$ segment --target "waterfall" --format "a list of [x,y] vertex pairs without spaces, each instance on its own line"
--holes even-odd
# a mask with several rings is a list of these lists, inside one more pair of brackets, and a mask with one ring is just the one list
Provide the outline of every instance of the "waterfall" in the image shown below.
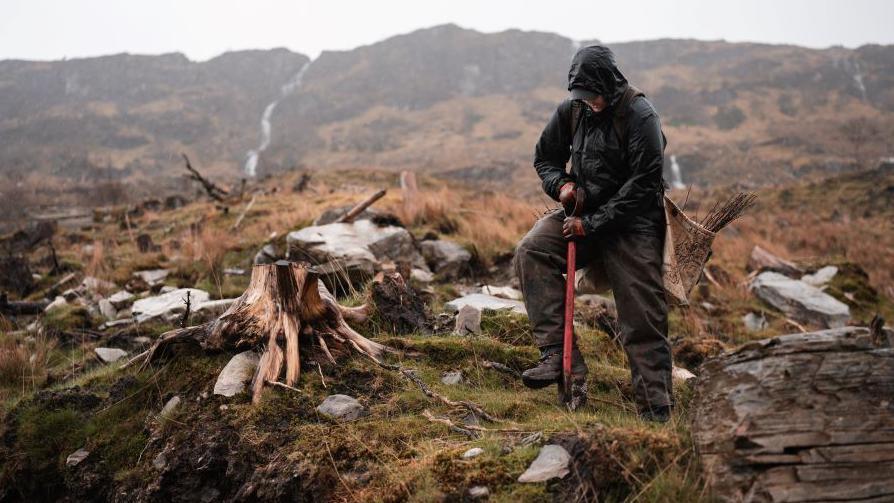
[[245,174],[250,177],[255,177],[260,154],[267,149],[271,141],[272,127],[271,120],[273,112],[280,101],[284,98],[295,92],[301,85],[304,75],[312,62],[309,61],[303,65],[301,69],[285,84],[281,87],[279,97],[265,107],[264,111],[261,118],[261,140],[257,148],[249,150],[246,155],[246,161],[244,167]]
[[859,62],[854,59],[854,67],[853,78],[857,86],[861,93],[864,102],[868,102],[867,93],[864,82]]
[[684,183],[683,183],[680,165],[678,163],[675,155],[671,155],[670,159],[671,161],[671,166],[670,166],[672,178],[671,181],[671,188],[676,189],[686,188]]

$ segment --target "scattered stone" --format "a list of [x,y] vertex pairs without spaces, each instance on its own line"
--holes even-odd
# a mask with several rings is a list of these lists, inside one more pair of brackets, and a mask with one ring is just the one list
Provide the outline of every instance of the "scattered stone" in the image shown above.
[[136,321],[141,323],[151,319],[172,316],[182,313],[185,309],[185,300],[189,291],[191,306],[197,306],[209,301],[210,297],[209,293],[201,290],[190,288],[176,289],[156,296],[140,299],[134,302],[132,306],[132,314]]
[[795,280],[775,272],[768,271],[759,274],[752,282],[750,287],[756,296],[778,309],[796,321],[826,328],[836,328],[845,326],[849,320],[850,314],[848,306],[822,291],[799,280]]
[[460,307],[455,320],[455,333],[462,335],[466,335],[481,334],[481,310],[472,305],[467,304]]
[[569,453],[561,446],[553,444],[549,444],[542,447],[537,457],[531,464],[525,472],[519,476],[518,482],[525,483],[541,482],[555,478],[562,478],[570,472],[568,467],[570,459]]
[[98,347],[94,349],[95,354],[99,357],[99,359],[105,363],[112,363],[117,361],[123,357],[127,355],[127,352],[121,349],[117,348],[112,348]]
[[158,290],[158,293],[163,294],[169,293],[177,290],[177,288],[173,286],[167,285],[163,285],[165,286],[161,286]]
[[811,274],[807,274],[801,277],[801,281],[815,287],[820,288],[828,284],[835,276],[839,270],[837,266],[826,266]]
[[469,305],[482,311],[489,310],[510,310],[516,313],[527,315],[523,302],[510,300],[480,293],[473,293],[453,300],[445,304],[445,309],[451,312],[458,312],[464,305]]
[[176,409],[181,403],[181,399],[179,396],[175,395],[165,403],[159,415],[162,418],[166,419],[171,416]]
[[247,270],[240,268],[227,268],[223,269],[223,275],[236,276],[243,276],[247,274]]
[[457,243],[447,240],[429,240],[420,242],[419,246],[427,264],[434,272],[446,278],[456,278],[468,272],[470,267],[469,264],[472,258],[471,253]]
[[522,292],[509,286],[498,287],[489,285],[486,285],[481,288],[481,292],[485,294],[512,300],[522,300],[523,297]]
[[90,452],[83,448],[81,448],[76,451],[68,456],[66,460],[66,467],[72,467],[76,466],[89,456]]
[[107,320],[113,320],[117,318],[117,311],[113,305],[109,300],[104,298],[99,300],[98,305],[99,311],[102,316]]
[[221,315],[238,299],[220,299],[203,302],[198,304],[193,307],[193,313],[197,319],[210,319]]
[[255,255],[252,263],[256,265],[263,264],[273,264],[281,258],[274,245],[272,244],[266,244]]
[[422,283],[431,283],[434,279],[434,275],[432,272],[422,269],[417,268],[413,268],[411,272],[411,278]]
[[319,413],[334,419],[348,421],[358,419],[363,411],[363,406],[354,398],[347,395],[338,394],[328,396],[316,409]]
[[684,382],[688,381],[696,377],[696,375],[690,371],[684,368],[673,366],[672,369],[672,379],[677,380]]
[[259,355],[253,351],[245,351],[234,356],[223,369],[219,375],[214,385],[213,394],[227,397],[231,397],[241,392],[245,389],[247,384],[252,378],[259,362]]
[[119,310],[129,306],[134,302],[135,296],[131,293],[125,290],[121,290],[108,297],[108,301],[113,305],[115,309]]
[[155,469],[159,471],[163,471],[167,465],[167,459],[164,452],[159,452],[154,458],[152,464]]
[[58,296],[43,310],[47,313],[67,305],[68,303],[67,299],[63,296]]
[[153,270],[149,270],[137,271],[133,273],[134,276],[141,279],[151,286],[162,283],[167,277],[170,271],[166,269],[155,269]]
[[479,447],[475,447],[469,449],[462,454],[462,459],[470,459],[478,456],[484,453],[484,449]]
[[765,330],[768,326],[768,322],[766,318],[763,314],[758,314],[751,312],[741,317],[747,331],[754,332]]
[[461,371],[449,371],[442,374],[441,382],[446,385],[457,385],[463,383],[463,377]]
[[490,495],[489,488],[485,486],[474,486],[468,489],[468,494],[469,498],[474,500],[488,497]]
[[78,288],[77,296],[82,296],[82,292],[86,291],[95,294],[102,294],[111,291],[116,287],[113,283],[89,276],[84,278],[81,284]]
[[746,267],[748,271],[773,271],[791,277],[799,277],[802,273],[801,269],[792,262],[777,256],[759,246],[755,246],[752,251]]

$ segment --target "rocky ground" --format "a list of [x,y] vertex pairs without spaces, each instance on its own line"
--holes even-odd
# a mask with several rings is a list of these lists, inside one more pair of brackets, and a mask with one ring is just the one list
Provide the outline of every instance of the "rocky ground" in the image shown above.
[[[799,212],[824,221],[813,234],[843,219],[863,224],[886,218],[890,205],[840,204],[824,220],[811,197],[822,185],[767,191],[762,200],[790,205],[767,217],[768,203],[722,234],[690,307],[671,312],[677,407],[669,424],[648,424],[636,418],[624,352],[614,339],[616,324],[612,299],[580,291],[576,320],[582,348],[591,369],[589,406],[571,414],[558,405],[554,389],[533,391],[522,386],[518,373],[538,359],[510,265],[512,247],[544,205],[424,181],[411,205],[393,191],[353,223],[331,223],[348,207],[379,187],[396,187],[394,176],[373,174],[352,185],[333,175],[289,188],[289,179],[263,186],[224,212],[220,204],[198,201],[181,205],[150,201],[131,207],[98,212],[88,228],[31,226],[5,239],[3,319],[0,353],[0,461],[0,501],[47,500],[186,501],[269,500],[295,501],[574,500],[698,501],[719,497],[690,438],[695,376],[703,373],[702,362],[752,340],[856,324],[866,326],[875,315],[893,316],[885,260],[853,262],[866,256],[866,246],[843,256],[796,233],[765,221],[773,216],[796,228]],[[282,259],[311,262],[344,304],[373,304],[372,317],[354,329],[397,350],[382,366],[343,347],[332,347],[334,362],[314,340],[302,340],[302,371],[296,386],[269,386],[255,405],[244,389],[257,364],[257,352],[209,353],[184,345],[144,369],[136,358],[164,331],[220,316],[247,287],[252,266]],[[373,281],[384,270],[401,272],[420,301],[412,317]],[[707,201],[717,194],[695,194],[693,198]],[[881,171],[882,192],[891,175]]]

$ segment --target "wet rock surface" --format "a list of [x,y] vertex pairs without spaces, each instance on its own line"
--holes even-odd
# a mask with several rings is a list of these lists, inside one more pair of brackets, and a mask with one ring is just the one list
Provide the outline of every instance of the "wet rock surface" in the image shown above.
[[775,272],[762,272],[751,282],[750,287],[753,293],[758,297],[797,321],[825,328],[836,328],[844,326],[850,318],[850,311],[848,306],[833,297],[810,285],[799,280],[795,280]]

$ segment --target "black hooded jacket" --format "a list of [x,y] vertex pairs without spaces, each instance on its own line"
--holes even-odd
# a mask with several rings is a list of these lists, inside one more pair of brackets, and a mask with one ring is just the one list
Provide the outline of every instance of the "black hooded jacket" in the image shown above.
[[[573,139],[571,133],[571,116],[572,100],[568,99],[560,104],[543,131],[535,149],[534,167],[542,181],[544,192],[557,201],[559,189],[567,181],[573,181],[587,192],[582,217],[587,234],[603,231],[661,231],[664,221],[662,202],[663,186],[663,153],[665,142],[658,115],[651,103],[643,96],[638,96],[629,102],[624,121],[626,129],[619,137],[613,126],[613,116],[629,83],[617,67],[612,52],[606,47],[595,45],[580,49],[573,58],[568,77],[568,89],[580,87],[604,96],[608,106],[598,114],[587,106],[583,105],[580,121]],[[570,157],[571,173],[566,173],[565,166]]]

